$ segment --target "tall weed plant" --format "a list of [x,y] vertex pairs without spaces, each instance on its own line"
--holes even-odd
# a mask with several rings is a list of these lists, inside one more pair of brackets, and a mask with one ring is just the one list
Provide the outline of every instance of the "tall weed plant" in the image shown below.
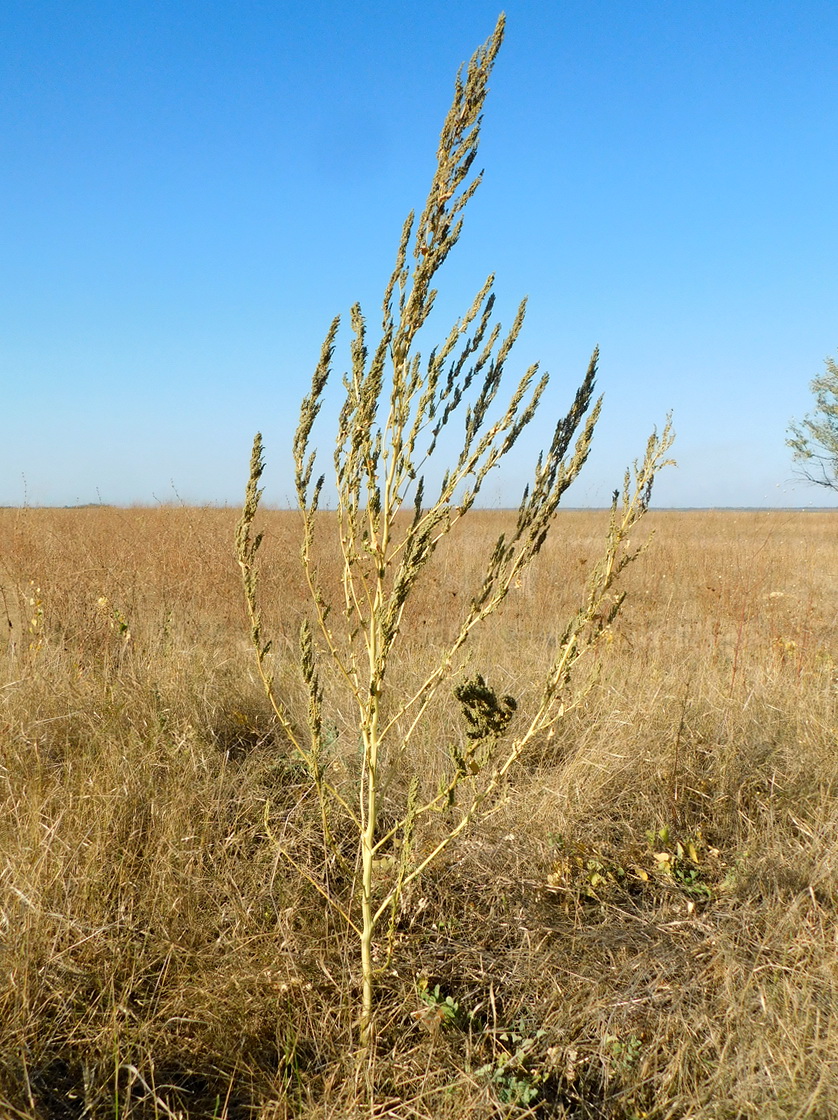
[[[577,610],[557,626],[553,651],[531,703],[499,693],[479,671],[463,675],[464,647],[475,630],[496,613],[543,548],[561,499],[586,462],[602,404],[594,393],[598,353],[594,353],[569,409],[538,459],[511,530],[498,535],[479,580],[426,674],[410,689],[394,678],[397,653],[410,628],[408,604],[437,549],[475,507],[487,479],[500,465],[536,414],[549,379],[533,364],[501,403],[504,372],[524,322],[524,302],[506,333],[494,317],[493,276],[489,276],[463,316],[424,358],[417,343],[436,301],[435,277],[460,237],[465,209],[482,180],[473,172],[489,78],[505,33],[502,15],[492,35],[459,73],[438,146],[436,169],[423,211],[406,219],[384,296],[381,329],[373,339],[359,305],[352,307],[349,372],[344,375],[333,462],[336,512],[320,512],[326,477],[317,469],[313,432],[332,377],[339,318],[329,327],[294,438],[296,496],[303,520],[302,562],[313,612],[302,625],[296,666],[308,695],[307,727],[301,731],[276,681],[279,660],[263,630],[257,563],[262,534],[255,531],[264,463],[261,435],[254,440],[246,497],[235,540],[259,674],[290,748],[302,763],[319,806],[323,858],[303,863],[283,843],[267,806],[264,823],[292,868],[318,891],[357,945],[356,1023],[362,1047],[369,1049],[375,1036],[375,985],[391,961],[397,930],[410,889],[464,832],[496,807],[519,760],[581,702],[590,673],[576,685],[577,670],[612,624],[624,599],[617,580],[641,549],[629,537],[648,507],[654,480],[672,443],[669,423],[649,438],[644,455],[615,494],[602,553],[579,590]],[[420,763],[416,744],[434,702],[453,691],[462,711],[462,727],[435,774]],[[330,682],[350,695],[358,744],[357,765],[341,771],[334,761],[335,731],[324,714]],[[317,561],[319,534],[337,534],[342,569],[337,588],[323,577]],[[459,450],[433,485],[430,467],[457,421]]]

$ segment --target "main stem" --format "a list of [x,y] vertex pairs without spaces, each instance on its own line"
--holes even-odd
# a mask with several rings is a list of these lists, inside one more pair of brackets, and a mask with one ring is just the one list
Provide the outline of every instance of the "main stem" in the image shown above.
[[[368,1048],[372,1041],[372,1026],[374,975],[372,952],[376,920],[372,898],[377,817],[377,778],[380,744],[380,709],[381,677],[380,664],[381,642],[381,620],[385,595],[383,582],[390,536],[389,507],[385,507],[379,545],[375,551],[376,569],[376,589],[369,620],[367,647],[369,666],[369,695],[365,702],[366,714],[363,731],[364,761],[366,788],[361,794],[362,827],[361,836],[362,875],[361,893],[362,915],[361,939],[362,1001],[360,1031],[362,1047]],[[372,519],[370,514],[370,537],[374,539]]]
[[362,927],[361,931],[362,1003],[360,1031],[362,1046],[367,1049],[372,1039],[373,978],[372,943],[375,924],[372,902],[373,868],[377,806],[378,722],[378,711],[377,698],[372,698],[370,726],[364,733],[364,750],[367,780],[365,825],[361,837],[362,859]]

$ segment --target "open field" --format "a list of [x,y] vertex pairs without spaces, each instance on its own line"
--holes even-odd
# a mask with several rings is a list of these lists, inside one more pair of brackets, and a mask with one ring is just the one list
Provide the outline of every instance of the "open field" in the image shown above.
[[[398,919],[396,952],[379,990],[375,1115],[399,1117],[750,1118],[773,1120],[838,1115],[838,552],[837,513],[650,513],[651,546],[626,573],[627,598],[584,702],[522,762],[489,820],[465,836],[410,890]],[[357,976],[353,950],[320,896],[278,851],[277,834],[301,866],[316,858],[314,807],[305,777],[278,735],[256,675],[233,548],[234,510],[0,510],[0,1116],[42,1120],[370,1116],[364,1066],[353,1047]],[[462,674],[480,672],[525,710],[599,548],[608,515],[567,511],[521,586],[466,650]],[[504,513],[478,512],[435,562],[410,607],[392,690],[410,689],[433,658],[474,589]],[[282,665],[307,611],[296,514],[267,512],[262,581],[267,631],[275,638],[277,681],[295,719],[305,723],[306,691]],[[443,767],[450,742],[465,733],[454,698],[438,706],[416,748],[423,773]],[[358,751],[351,710],[328,680],[325,708],[336,772],[351,772]]]

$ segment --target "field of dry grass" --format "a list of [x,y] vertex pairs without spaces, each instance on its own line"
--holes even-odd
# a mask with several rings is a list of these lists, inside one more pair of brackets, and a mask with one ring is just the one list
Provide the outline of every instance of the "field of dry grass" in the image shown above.
[[[355,1051],[356,963],[335,914],[277,850],[277,834],[302,867],[312,853],[316,809],[304,774],[277,733],[254,669],[232,540],[236,513],[215,509],[0,510],[0,1115],[31,1120],[370,1116],[369,1081],[375,1083],[374,1115],[398,1117],[751,1118],[778,1120],[838,1115],[838,829],[836,711],[838,671],[836,514],[655,512],[643,524],[655,534],[650,548],[626,573],[627,602],[608,641],[600,645],[598,678],[582,704],[524,760],[488,821],[463,839],[411,889],[399,916],[395,956],[380,989],[374,1070]],[[480,671],[525,709],[605,531],[605,514],[566,512],[534,569],[467,651],[462,673]],[[432,660],[477,580],[503,513],[478,513],[439,556],[412,604],[392,688],[408,689]],[[277,679],[293,715],[304,723],[306,692],[281,662],[307,610],[295,514],[267,513],[263,587],[266,623],[275,639]],[[454,698],[437,708],[417,748],[422,769],[432,773],[463,728]],[[325,708],[335,767],[351,770],[358,751],[351,713],[335,691]]]

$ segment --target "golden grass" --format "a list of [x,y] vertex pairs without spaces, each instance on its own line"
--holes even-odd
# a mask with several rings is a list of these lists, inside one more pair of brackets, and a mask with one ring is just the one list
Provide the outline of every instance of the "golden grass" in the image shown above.
[[[380,991],[381,1032],[372,1076],[352,1052],[350,1022],[358,977],[338,919],[278,852],[264,824],[303,866],[317,863],[315,807],[303,775],[277,735],[253,667],[232,538],[237,513],[216,509],[0,510],[0,1115],[42,1120],[89,1117],[333,1117],[369,1114],[368,1079],[374,1075],[379,1115],[414,1117],[533,1115],[549,1117],[826,1117],[838,1112],[838,878],[836,790],[836,521],[831,513],[655,513],[643,523],[656,534],[651,547],[627,573],[628,598],[587,700],[525,761],[488,824],[466,836],[409,894],[399,920],[397,953]],[[589,565],[598,555],[607,514],[566,512],[533,571],[467,652],[464,672],[480,671],[524,710]],[[393,688],[410,689],[454,625],[505,514],[478,511],[460,536],[443,548],[411,605]],[[268,513],[263,585],[266,624],[279,652],[293,646],[306,607],[295,514]],[[457,703],[439,704],[418,750],[423,770],[433,775],[462,729]],[[351,712],[335,689],[326,698],[335,773],[351,772],[358,753]],[[302,724],[306,696],[299,682],[277,665],[282,694]],[[321,556],[327,579],[336,558]]]

